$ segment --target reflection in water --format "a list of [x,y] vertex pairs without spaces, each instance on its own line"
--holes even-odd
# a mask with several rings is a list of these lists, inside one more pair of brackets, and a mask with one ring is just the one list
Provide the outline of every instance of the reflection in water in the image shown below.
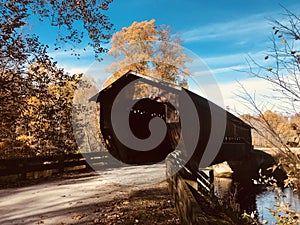
[[[276,193],[271,192],[267,191],[264,191],[256,195],[256,199],[257,209],[259,213],[259,216],[260,220],[265,220],[269,221],[269,224],[275,224],[275,219],[271,214],[268,208],[272,208],[274,209]],[[293,192],[291,189],[287,188],[283,190],[286,197],[284,200],[287,203],[291,205],[291,207],[290,208],[294,210],[299,212],[300,210],[300,194]]]
[[[237,192],[236,200],[240,205],[241,212],[245,211],[250,214],[251,212],[256,211],[258,212],[258,216],[260,221],[267,220],[269,224],[275,224],[275,218],[270,214],[269,207],[274,209],[276,193],[270,192],[256,185],[249,184],[245,185],[246,184],[242,185],[235,182],[230,178],[221,178],[215,177],[215,189],[216,195],[222,198],[226,201],[226,199],[233,198],[233,194],[236,190]],[[300,210],[300,194],[293,192],[290,188],[283,189],[286,196],[285,201],[291,204],[291,208],[299,212]]]

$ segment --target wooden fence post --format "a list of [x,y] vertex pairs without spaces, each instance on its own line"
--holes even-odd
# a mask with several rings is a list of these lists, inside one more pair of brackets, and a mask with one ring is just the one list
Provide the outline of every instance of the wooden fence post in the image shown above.
[[210,194],[212,198],[214,195],[214,172],[215,171],[211,170],[209,172],[209,180],[210,186],[209,190],[210,188]]
[[57,172],[62,173],[64,172],[64,155],[60,155],[58,158],[58,165],[59,171]]
[[17,164],[18,170],[19,170],[23,171],[21,173],[21,178],[22,180],[26,180],[27,178],[27,165],[25,160],[23,159],[21,159]]

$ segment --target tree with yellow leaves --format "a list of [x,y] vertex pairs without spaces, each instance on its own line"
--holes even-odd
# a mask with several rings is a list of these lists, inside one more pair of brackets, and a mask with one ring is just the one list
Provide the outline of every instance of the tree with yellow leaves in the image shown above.
[[[110,33],[112,25],[105,14],[112,0],[95,1],[91,0],[45,1],[13,0],[8,0],[0,2],[0,50],[0,158],[15,157],[25,157],[40,154],[52,154],[71,153],[77,149],[72,130],[72,104],[73,92],[81,75],[72,75],[57,67],[57,63],[49,56],[48,51],[50,49],[55,51],[60,50],[68,51],[77,58],[81,56],[75,48],[87,38],[89,41],[88,45],[94,50],[96,59],[100,59],[100,54],[108,50],[102,45],[111,38]],[[40,40],[37,34],[31,32],[25,28],[31,27],[32,17],[45,22],[45,30],[51,27],[57,30],[53,46],[48,46]],[[47,151],[51,145],[55,151]]]
[[111,42],[112,46],[108,54],[114,56],[115,62],[107,69],[114,74],[106,81],[105,86],[106,86],[113,82],[129,70],[132,70],[141,74],[158,78],[186,87],[187,87],[186,77],[192,73],[186,68],[186,63],[192,60],[184,53],[184,49],[181,44],[182,42],[178,36],[171,36],[170,28],[166,26],[161,26],[159,29],[155,24],[155,20],[150,21],[134,22],[131,26],[125,27],[120,31],[114,34]]

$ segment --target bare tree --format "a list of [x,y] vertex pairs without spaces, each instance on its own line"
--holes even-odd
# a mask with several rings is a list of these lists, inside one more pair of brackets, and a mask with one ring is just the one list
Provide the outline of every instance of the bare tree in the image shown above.
[[299,115],[300,111],[300,16],[284,8],[285,12],[285,19],[281,21],[277,20],[270,20],[273,26],[272,45],[268,52],[264,58],[264,63],[259,63],[251,57],[248,61],[249,69],[248,73],[253,77],[267,81],[273,87],[270,96],[263,96],[264,104],[259,103],[256,96],[249,93],[245,87],[241,84],[241,90],[238,95],[244,103],[247,108],[254,116],[244,116],[243,119],[250,124],[255,131],[269,142],[280,155],[278,165],[282,166],[287,172],[289,178],[286,183],[296,187],[300,187],[300,159],[299,154],[288,145],[281,129],[278,129],[278,124],[272,122],[274,117],[265,112],[268,107],[276,102],[276,108],[285,113],[287,112],[291,115]]

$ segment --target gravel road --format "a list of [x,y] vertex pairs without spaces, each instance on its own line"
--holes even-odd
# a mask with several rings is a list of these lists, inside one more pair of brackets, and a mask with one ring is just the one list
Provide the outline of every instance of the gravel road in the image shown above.
[[150,166],[133,166],[111,169],[95,173],[83,174],[79,174],[63,179],[45,182],[40,184],[17,188],[0,189],[0,210],[1,214],[0,221],[0,225],[11,225],[16,224],[20,225],[33,224],[85,224],[83,220],[90,220],[89,215],[95,215],[95,209],[101,207],[102,203],[127,196],[129,192],[140,189],[147,186],[151,187],[165,179],[165,164],[158,164]]

